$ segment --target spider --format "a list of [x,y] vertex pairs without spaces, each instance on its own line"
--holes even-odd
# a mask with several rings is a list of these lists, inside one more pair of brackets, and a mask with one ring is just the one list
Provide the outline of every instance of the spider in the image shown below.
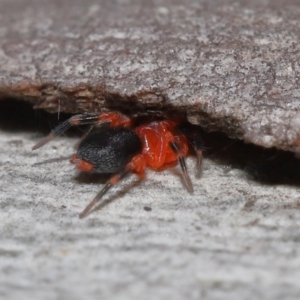
[[105,113],[86,113],[73,116],[59,125],[47,136],[35,145],[32,150],[38,149],[73,126],[88,124],[92,125],[91,129],[83,137],[77,147],[77,153],[72,156],[70,162],[75,164],[76,168],[84,172],[92,172],[100,174],[111,174],[111,176],[103,188],[78,216],[81,218],[87,216],[102,197],[112,186],[116,184],[129,173],[136,173],[140,180],[145,178],[145,169],[160,170],[176,165],[179,161],[182,177],[187,190],[191,193],[193,192],[193,187],[187,171],[185,157],[188,155],[190,146],[195,152],[197,156],[197,169],[200,170],[202,155],[203,144],[199,133],[192,124],[185,122],[181,123],[171,120],[164,119],[137,124],[136,119],[124,115],[116,112],[107,112]]

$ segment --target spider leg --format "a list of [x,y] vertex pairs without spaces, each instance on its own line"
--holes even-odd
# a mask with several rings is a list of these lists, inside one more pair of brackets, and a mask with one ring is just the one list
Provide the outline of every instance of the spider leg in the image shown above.
[[200,134],[198,126],[193,125],[189,123],[184,123],[184,124],[177,127],[176,126],[177,131],[184,135],[193,148],[197,157],[197,168],[198,172],[200,172],[202,163],[203,151],[204,148],[203,141]]
[[112,176],[102,189],[96,196],[86,207],[79,215],[79,218],[83,218],[87,216],[88,214],[92,212],[92,208],[100,201],[102,197],[110,188],[116,184],[127,175],[131,172],[135,172],[141,180],[144,178],[145,163],[142,155],[136,155],[126,166],[123,170],[116,174]]
[[74,149],[78,149],[79,146],[84,139],[91,133],[95,126],[93,123],[85,134],[84,132],[84,134],[80,139],[74,146]]
[[183,155],[181,155],[180,147],[177,142],[171,141],[170,144],[171,149],[173,150],[176,155],[177,153],[178,158],[181,168],[182,172],[182,176],[185,184],[187,188],[190,193],[193,193],[193,186],[190,178],[188,174],[186,165],[185,160]]
[[89,124],[96,125],[109,124],[113,127],[120,126],[127,127],[131,125],[131,120],[127,117],[117,113],[110,112],[106,113],[101,113],[103,114],[95,113],[86,113],[73,116],[65,121],[59,125],[53,130],[51,131],[49,135],[36,144],[31,150],[36,150],[55,138],[57,136],[62,134],[71,127],[74,126],[85,125]]
[[200,171],[202,163],[203,153],[203,143],[202,139],[200,135],[196,133],[194,133],[190,139],[190,141],[195,151],[197,158],[197,170]]
[[107,182],[103,188],[96,196],[86,207],[79,215],[79,218],[83,218],[87,216],[91,211],[92,208],[99,202],[102,197],[112,186],[116,184],[131,171],[130,169],[126,168],[117,174],[111,177],[108,182]]
[[88,113],[84,114],[81,114],[73,116],[60,124],[50,132],[51,133],[35,145],[31,150],[35,150],[43,146],[47,143],[52,140],[57,136],[64,133],[66,131],[73,126],[83,125],[88,124],[92,124],[98,121],[99,119],[99,113]]

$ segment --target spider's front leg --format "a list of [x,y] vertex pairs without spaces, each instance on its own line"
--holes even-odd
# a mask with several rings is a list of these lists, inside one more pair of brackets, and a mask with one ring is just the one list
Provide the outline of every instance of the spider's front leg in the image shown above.
[[187,188],[190,193],[193,193],[193,186],[190,177],[189,177],[184,156],[181,150],[181,144],[175,141],[171,141],[170,143],[170,147],[177,156],[179,161],[182,173],[182,176],[185,184]]
[[116,184],[124,177],[130,172],[130,169],[126,168],[125,169],[110,178],[103,188],[96,196],[85,208],[79,215],[79,218],[83,218],[87,216],[91,211],[93,207],[95,207],[102,197],[112,186]]
[[198,172],[200,172],[202,163],[203,151],[204,148],[203,143],[200,132],[199,131],[199,127],[195,125],[188,123],[184,123],[176,127],[177,131],[185,136],[187,140],[192,146],[194,150],[197,157],[197,168]]
[[73,116],[65,121],[59,125],[53,130],[51,131],[49,135],[36,144],[31,150],[35,150],[43,146],[47,143],[52,140],[57,136],[62,134],[66,131],[73,126],[87,125],[89,124],[97,126],[101,125],[105,123],[109,123],[111,127],[121,126],[124,127],[129,127],[131,124],[131,120],[127,117],[117,113],[110,112],[108,113],[86,113]]

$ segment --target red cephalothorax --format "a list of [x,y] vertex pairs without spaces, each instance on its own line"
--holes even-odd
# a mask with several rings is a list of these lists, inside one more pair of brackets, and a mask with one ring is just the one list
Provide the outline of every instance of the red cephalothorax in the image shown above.
[[[142,140],[143,146],[142,154],[146,163],[147,167],[148,167],[154,170],[158,170],[163,168],[169,164],[173,164],[178,161],[178,155],[186,156],[188,152],[188,143],[185,136],[176,133],[176,123],[172,121],[163,120],[163,121],[152,122],[144,124],[135,128],[135,132],[139,135],[140,139]],[[171,143],[176,143],[180,148],[179,154],[171,148]]]
[[92,124],[95,129],[88,132],[82,139],[77,149],[77,153],[71,157],[71,163],[75,164],[78,169],[85,172],[93,172],[101,174],[113,174],[104,187],[80,215],[81,218],[87,215],[108,189],[130,172],[136,173],[140,179],[144,179],[146,167],[155,170],[160,170],[175,165],[179,161],[181,168],[184,181],[189,192],[193,191],[192,184],[188,175],[184,158],[189,152],[190,144],[198,156],[197,165],[200,168],[202,156],[202,141],[200,135],[191,124],[187,123],[179,124],[171,120],[149,121],[135,126],[133,120],[128,117],[118,113],[112,112],[99,114],[94,113],[75,115],[58,126],[45,138],[33,147],[34,150],[42,146],[51,140],[56,136],[61,134],[72,126],[87,124]]

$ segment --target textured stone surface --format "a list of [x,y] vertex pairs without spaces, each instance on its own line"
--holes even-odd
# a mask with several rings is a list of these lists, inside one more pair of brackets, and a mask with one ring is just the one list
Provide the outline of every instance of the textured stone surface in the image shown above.
[[217,0],[185,1],[184,6],[181,1],[172,0],[166,1],[75,1],[65,0],[61,1],[27,0],[20,1],[0,0],[0,94],[25,96],[39,108],[55,111],[77,112],[98,110],[103,107],[121,107],[123,102],[129,102],[131,108],[139,111],[143,109],[159,110],[171,106],[187,111],[191,120],[202,125],[208,130],[219,130],[249,142],[268,147],[274,146],[283,149],[299,152],[300,124],[299,109],[300,9],[298,0],[280,1],[254,0],[250,1]]
[[[100,189],[102,185],[96,180],[76,177],[73,166],[66,159],[50,163],[52,159],[68,157],[74,152],[73,146],[78,139],[61,137],[36,152],[30,149],[46,132],[38,132],[34,113],[21,104],[22,112],[0,105],[0,219],[0,298],[5,300],[34,299],[121,299],[125,300],[168,299],[214,300],[219,299],[270,299],[274,300],[299,299],[300,258],[299,253],[300,200],[299,177],[299,162],[288,153],[275,153],[266,155],[268,151],[228,140],[216,147],[206,141],[207,147],[201,180],[195,177],[195,158],[188,159],[188,167],[196,191],[191,196],[182,186],[177,172],[170,170],[159,173],[149,172],[147,180],[137,185],[135,176],[129,178],[105,196],[112,201],[99,211],[82,220],[78,219],[78,214]],[[279,176],[274,186],[267,173],[263,176],[259,162],[266,164],[276,160],[275,167],[270,173]],[[246,155],[246,159],[239,166],[235,165],[239,155]],[[290,172],[285,169],[287,164],[291,165]],[[250,174],[251,166],[256,170]]]

